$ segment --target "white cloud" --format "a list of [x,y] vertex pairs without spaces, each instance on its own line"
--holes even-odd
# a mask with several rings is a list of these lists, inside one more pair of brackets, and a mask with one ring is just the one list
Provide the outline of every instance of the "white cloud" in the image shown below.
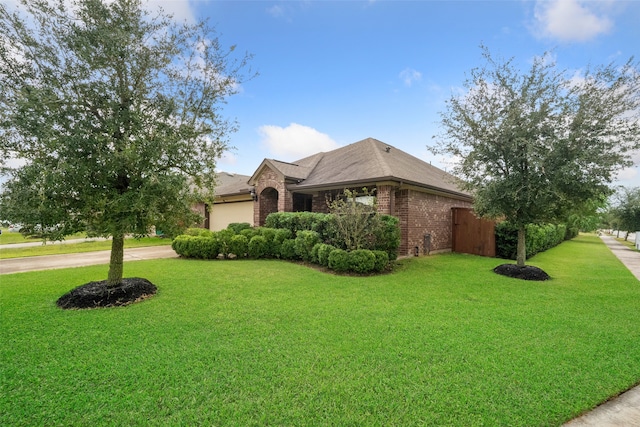
[[422,74],[418,71],[414,69],[410,68],[406,68],[399,73],[399,78],[403,81],[406,86],[410,87],[413,83],[422,80]]
[[274,5],[266,9],[268,14],[269,14],[275,18],[283,17],[285,13],[283,7],[279,5]]
[[290,125],[284,128],[279,126],[269,125],[261,126],[258,130],[262,138],[262,144],[268,149],[270,156],[276,157],[281,160],[288,161],[302,158],[323,151],[330,151],[340,146],[330,137],[326,134],[320,132],[313,128],[295,123],[291,123]]
[[635,181],[635,178],[639,177],[638,176],[638,174],[637,167],[632,167],[626,168],[619,170],[616,174],[616,181],[618,181],[622,184],[626,184],[624,183],[630,181]]
[[174,20],[181,23],[186,21],[188,23],[195,23],[196,20],[194,12],[194,8],[191,1],[160,0],[149,0],[146,7],[149,11],[154,12],[158,10],[158,8],[162,8],[165,13],[172,15]]
[[218,161],[218,164],[229,166],[234,166],[236,165],[238,160],[237,157],[233,152],[229,151],[225,151],[222,155]]
[[592,39],[611,30],[613,23],[606,15],[604,10],[609,2],[588,2],[580,0],[538,0],[535,7],[535,24],[533,30],[536,36],[552,38],[565,42],[584,42]]

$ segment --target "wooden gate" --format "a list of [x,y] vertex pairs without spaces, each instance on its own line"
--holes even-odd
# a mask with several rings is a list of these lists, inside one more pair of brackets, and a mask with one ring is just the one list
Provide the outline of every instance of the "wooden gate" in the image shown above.
[[471,209],[467,208],[452,208],[452,251],[461,253],[465,253],[489,257],[495,257],[496,253],[495,246],[495,222],[489,220],[477,218]]

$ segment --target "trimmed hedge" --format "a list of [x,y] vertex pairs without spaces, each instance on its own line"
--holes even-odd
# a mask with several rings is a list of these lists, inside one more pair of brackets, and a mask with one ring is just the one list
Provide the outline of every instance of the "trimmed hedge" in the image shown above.
[[319,243],[318,254],[318,263],[323,266],[328,267],[329,265],[329,256],[331,252],[337,248],[331,245],[321,243],[320,245]]
[[[181,257],[204,259],[231,258],[279,258],[287,260],[302,260],[315,263],[340,272],[351,272],[362,274],[385,271],[390,261],[396,259],[400,240],[400,235],[397,218],[382,214],[382,226],[374,232],[378,243],[371,249],[362,249],[351,251],[329,244],[332,240],[332,215],[304,212],[300,213],[279,213],[269,215],[267,223],[271,225],[286,226],[286,228],[261,227],[247,228],[247,223],[232,224],[226,229],[215,232],[203,229],[189,229],[186,234],[176,237],[172,243],[172,247]],[[313,229],[304,229],[299,227],[310,227]]]
[[269,246],[267,240],[264,236],[257,235],[252,237],[248,245],[248,253],[250,257],[256,259],[263,258],[267,257],[268,253]]
[[[279,212],[269,214],[265,221],[265,227],[288,230],[291,236],[297,236],[300,231],[313,231],[317,233],[321,242],[329,244],[342,249],[347,249],[344,244],[338,237],[334,217],[332,214],[305,212]],[[376,229],[370,230],[371,238],[367,246],[362,249],[377,250],[385,250],[388,254],[389,260],[393,260],[397,259],[401,238],[398,218],[390,215],[379,215],[380,221],[380,225]]]
[[295,241],[295,251],[297,256],[301,259],[305,261],[312,261],[312,252],[313,248],[316,244],[320,243],[320,238],[318,233],[314,231],[306,230],[302,230],[297,233]]
[[327,214],[308,212],[276,212],[268,215],[265,221],[265,226],[270,228],[285,229],[289,230],[292,235],[296,235],[298,231],[307,230],[315,231],[324,236],[324,232],[327,225]]
[[231,237],[228,248],[229,254],[234,254],[238,258],[242,258],[247,256],[248,250],[249,241],[246,236],[240,234]]
[[180,255],[188,258],[209,259],[214,259],[218,257],[220,246],[219,242],[215,238],[211,237],[184,235],[180,235],[175,238],[172,243],[172,248]]
[[244,223],[232,223],[227,226],[227,229],[233,231],[235,235],[236,234],[241,234],[242,231],[246,229],[252,229],[252,225],[247,222],[242,222]]
[[336,249],[331,251],[328,258],[328,266],[329,268],[338,272],[348,272],[350,265],[349,258],[349,254],[346,250],[340,249]]
[[374,270],[375,265],[376,261],[376,257],[372,251],[368,250],[361,249],[359,250],[354,250],[348,253],[348,270],[361,274],[368,273]]
[[[540,225],[532,224],[528,224],[525,228],[525,242],[527,259],[538,253],[543,252],[561,243],[565,240],[575,237],[573,230],[569,231],[565,225],[544,224]],[[506,221],[496,225],[495,231],[496,243],[496,257],[515,260],[517,257],[517,241],[518,227]]]
[[280,246],[280,258],[288,260],[293,260],[297,259],[295,239],[285,239]]
[[377,272],[381,272],[385,270],[389,264],[389,257],[386,251],[377,250],[372,252],[375,258],[375,262],[374,264],[373,271]]

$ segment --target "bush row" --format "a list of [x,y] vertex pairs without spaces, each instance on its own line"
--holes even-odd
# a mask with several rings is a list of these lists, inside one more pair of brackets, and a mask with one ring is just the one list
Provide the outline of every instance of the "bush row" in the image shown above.
[[[577,233],[575,229],[569,229],[563,224],[544,224],[540,225],[530,224],[525,227],[525,242],[527,259],[538,253],[543,252],[551,248],[556,246],[565,240],[575,237]],[[509,259],[517,259],[517,251],[518,227],[506,221],[496,225],[495,231],[496,243],[496,256],[500,258]]]
[[390,261],[388,253],[383,250],[370,250],[366,249],[347,251],[321,241],[319,232],[311,230],[300,230],[294,238],[290,230],[265,227],[253,228],[237,227],[235,225],[224,230],[214,232],[202,229],[190,229],[184,234],[176,237],[172,243],[172,247],[181,257],[201,259],[276,258],[288,260],[300,260],[318,264],[339,272],[353,272],[361,274],[384,271],[388,266]]
[[[341,249],[347,249],[342,239],[338,236],[334,216],[330,214],[306,212],[279,212],[268,215],[265,222],[265,227],[289,230],[293,236],[297,236],[300,231],[313,231],[317,233],[321,241]],[[390,215],[380,215],[380,221],[378,226],[367,231],[369,235],[366,246],[362,248],[374,251],[379,250],[387,252],[389,259],[393,260],[397,259],[401,239],[398,218]]]

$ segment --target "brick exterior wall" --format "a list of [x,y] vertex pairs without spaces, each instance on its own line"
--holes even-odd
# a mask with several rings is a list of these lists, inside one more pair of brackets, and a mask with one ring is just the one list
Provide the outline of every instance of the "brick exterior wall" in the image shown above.
[[[431,237],[430,252],[446,251],[452,248],[452,207],[472,208],[471,202],[462,201],[444,196],[431,194],[411,189],[397,190],[393,185],[379,185],[376,191],[379,213],[397,216],[400,220],[401,240],[399,255],[413,255],[417,245],[420,255],[425,254],[424,236],[428,233]],[[259,201],[254,203],[254,225],[263,226],[267,215],[272,212],[291,212],[293,208],[293,194],[287,189],[285,184],[271,168],[266,167],[258,178],[256,185],[256,192]],[[313,212],[328,212],[327,200],[342,192],[341,191],[321,191],[313,194],[311,206]]]
[[424,237],[428,233],[431,237],[431,252],[448,251],[452,248],[451,207],[463,207],[468,208],[472,207],[472,203],[443,196],[420,192],[415,190],[401,190],[396,193],[395,200],[396,214],[400,219],[401,238],[400,255],[412,255],[417,245],[420,255],[425,254]]
[[[258,196],[258,202],[254,203],[254,225],[259,226],[263,226],[267,215],[273,212],[287,212],[292,210],[293,201],[291,192],[287,190],[284,182],[280,180],[277,174],[267,166],[258,177],[256,188],[256,193]],[[264,191],[271,188],[277,192],[277,198],[269,191]]]
[[380,214],[395,215],[395,192],[393,187],[389,185],[379,185],[376,190],[376,194],[378,206],[378,211]]
[[329,208],[327,198],[327,193],[323,191],[314,194],[312,202],[312,212],[325,213],[329,213]]

